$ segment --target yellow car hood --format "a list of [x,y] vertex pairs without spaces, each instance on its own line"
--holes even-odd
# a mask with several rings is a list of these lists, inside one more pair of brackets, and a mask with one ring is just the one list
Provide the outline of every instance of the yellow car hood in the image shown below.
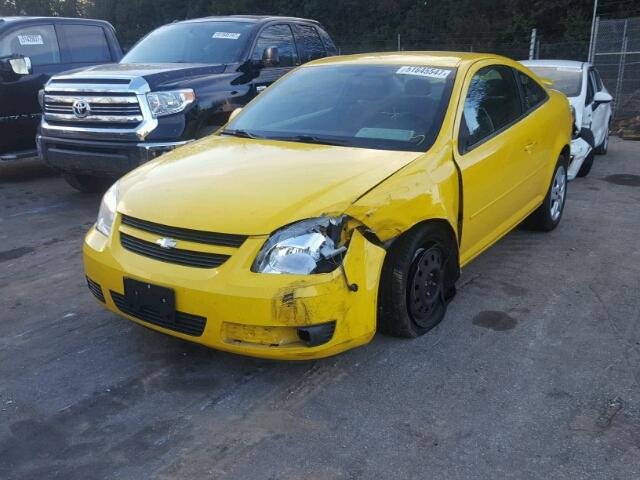
[[137,218],[168,225],[200,230],[249,235],[267,234],[291,222],[324,214],[335,215],[343,213],[351,203],[364,193],[419,156],[417,152],[402,152],[226,137],[213,136],[183,147],[147,164],[121,179],[118,211]]

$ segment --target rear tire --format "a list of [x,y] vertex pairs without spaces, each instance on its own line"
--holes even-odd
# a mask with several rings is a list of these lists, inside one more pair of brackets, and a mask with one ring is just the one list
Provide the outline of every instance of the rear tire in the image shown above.
[[106,179],[90,175],[81,174],[63,173],[63,177],[70,186],[83,193],[96,193],[103,192],[111,183]]
[[378,329],[383,333],[399,337],[414,338],[424,334],[436,326],[444,318],[448,302],[455,292],[455,281],[457,277],[457,251],[449,235],[444,228],[436,224],[425,224],[417,227],[411,232],[399,238],[392,246],[384,265],[380,285],[380,295]]
[[566,200],[568,179],[567,178],[567,160],[561,156],[556,165],[551,182],[544,200],[541,206],[531,214],[527,221],[528,226],[536,230],[548,232],[556,228],[562,217]]

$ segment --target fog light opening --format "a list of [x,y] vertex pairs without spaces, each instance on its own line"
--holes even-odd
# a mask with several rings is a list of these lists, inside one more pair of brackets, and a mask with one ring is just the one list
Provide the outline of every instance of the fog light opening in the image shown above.
[[331,321],[326,323],[297,328],[298,337],[306,346],[312,347],[324,344],[331,340],[335,331],[336,321]]

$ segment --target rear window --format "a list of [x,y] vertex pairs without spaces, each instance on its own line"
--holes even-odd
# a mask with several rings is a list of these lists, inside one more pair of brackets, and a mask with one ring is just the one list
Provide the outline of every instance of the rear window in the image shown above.
[[302,51],[302,63],[316,59],[326,57],[326,50],[318,32],[314,27],[306,25],[295,25],[294,29],[296,35],[296,39]]
[[111,62],[112,58],[103,27],[88,25],[61,25],[57,27],[61,36],[61,42],[68,53],[71,63]]
[[60,63],[60,54],[57,36],[53,25],[39,25],[21,28],[10,32],[4,35],[0,40],[0,57],[15,55],[22,55],[30,58],[33,65],[47,65]]
[[553,82],[552,88],[563,93],[568,97],[576,97],[580,95],[582,86],[582,67],[542,66],[529,66],[530,69],[535,72],[538,76],[549,79]]

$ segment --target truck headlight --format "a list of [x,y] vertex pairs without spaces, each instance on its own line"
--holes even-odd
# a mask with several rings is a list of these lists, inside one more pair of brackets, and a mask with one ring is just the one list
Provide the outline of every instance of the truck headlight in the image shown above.
[[119,182],[116,182],[107,190],[102,199],[96,224],[96,229],[106,236],[110,235],[113,224],[115,220],[117,206],[119,194]]
[[182,111],[189,105],[194,102],[196,97],[194,91],[191,89],[182,89],[182,90],[151,92],[146,95],[148,104],[152,114],[155,118],[177,113]]
[[343,216],[338,218],[322,217],[304,220],[285,227],[273,233],[264,245],[255,260],[251,270],[258,273],[283,274],[293,274],[304,275],[331,272],[341,265],[346,246],[340,246],[347,218]]

